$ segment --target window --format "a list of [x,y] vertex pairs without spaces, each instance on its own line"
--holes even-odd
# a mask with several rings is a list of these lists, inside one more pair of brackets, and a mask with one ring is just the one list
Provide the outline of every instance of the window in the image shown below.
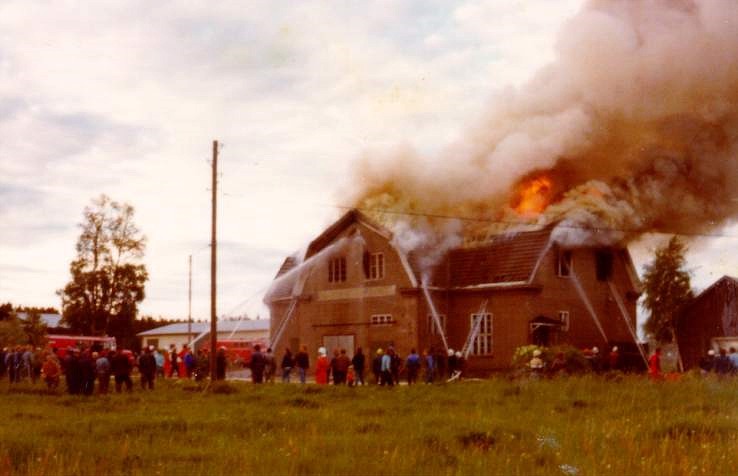
[[559,321],[561,322],[561,330],[564,331],[569,331],[570,321],[569,311],[559,311],[558,314]]
[[[492,329],[492,315],[488,313],[486,314],[482,314],[478,332],[474,340],[471,352],[472,355],[488,355],[492,353],[493,336]],[[475,322],[481,314],[471,314],[471,326],[474,326]]]
[[391,314],[384,314],[380,315],[371,315],[371,325],[378,326],[387,325],[391,325],[395,322]]
[[368,280],[378,280],[384,278],[384,257],[383,253],[374,253],[364,252],[363,257],[363,266],[365,278]]
[[612,277],[613,267],[613,253],[609,250],[599,250],[595,252],[596,266],[596,276],[599,281],[608,281]]
[[155,348],[158,348],[159,346],[159,340],[158,338],[154,339],[150,338],[148,340],[147,338],[146,345],[147,347],[152,346]]
[[571,275],[573,263],[572,251],[568,250],[559,250],[557,257],[557,275],[560,277],[567,277]]
[[[438,327],[432,315],[428,315],[427,327],[429,335],[440,335]],[[441,325],[441,329],[445,335],[446,329],[446,316],[438,314],[438,317],[440,321]]]
[[370,255],[369,274],[368,279],[372,280],[376,280],[384,278],[384,258],[383,253],[374,253]]
[[346,281],[346,257],[338,257],[330,260],[329,267],[328,282],[342,282]]

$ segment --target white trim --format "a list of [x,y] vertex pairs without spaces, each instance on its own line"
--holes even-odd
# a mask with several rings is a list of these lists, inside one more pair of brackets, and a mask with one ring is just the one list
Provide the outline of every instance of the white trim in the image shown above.
[[[479,329],[471,344],[470,355],[479,356],[483,356],[492,355],[494,350],[494,323],[493,314],[489,312],[484,312],[483,317],[479,322]],[[470,314],[470,326],[473,326],[479,314],[477,313]],[[488,326],[484,325],[488,322]],[[485,340],[489,337],[489,341]]]
[[[508,281],[510,282],[488,283],[465,286],[460,286],[448,288],[436,288],[439,290],[444,290],[448,289],[453,290],[465,290],[486,289],[503,288],[525,286],[530,284],[529,281]],[[435,289],[430,287],[429,287],[429,289]]]

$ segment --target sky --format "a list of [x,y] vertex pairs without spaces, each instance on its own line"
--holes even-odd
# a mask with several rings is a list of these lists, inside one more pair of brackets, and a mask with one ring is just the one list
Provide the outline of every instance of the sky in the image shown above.
[[[140,314],[169,318],[187,317],[188,255],[193,255],[193,318],[209,318],[210,165],[212,140],[220,141],[218,314],[222,317],[245,315],[268,317],[261,298],[284,258],[307,244],[343,212],[353,164],[361,154],[407,144],[428,155],[441,150],[477,119],[496,93],[521,85],[538,69],[554,59],[557,33],[562,23],[580,8],[582,0],[425,0],[237,2],[105,0],[99,2],[6,0],[0,3],[0,301],[29,306],[60,306],[56,291],[66,284],[84,207],[102,193],[136,208],[135,222],[147,237],[145,262],[150,276]],[[692,244],[688,260],[695,288],[703,288],[724,274],[737,274],[734,252],[738,230],[732,227]],[[639,270],[662,237],[650,237],[630,247]]]

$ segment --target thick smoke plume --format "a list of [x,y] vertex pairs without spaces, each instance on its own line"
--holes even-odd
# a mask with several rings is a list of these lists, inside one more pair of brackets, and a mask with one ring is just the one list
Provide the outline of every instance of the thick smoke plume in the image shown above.
[[[734,0],[600,0],[590,2],[562,28],[557,41],[555,61],[538,72],[523,86],[494,96],[487,113],[459,140],[434,157],[422,157],[410,149],[399,149],[382,156],[368,155],[357,163],[355,183],[364,184],[353,204],[363,209],[391,210],[483,219],[465,222],[464,237],[483,236],[524,223],[539,226],[557,222],[556,239],[572,246],[583,243],[622,244],[648,231],[692,233],[707,231],[732,219],[738,212],[738,7]],[[380,214],[385,222],[412,222],[416,219]],[[444,222],[442,218],[424,218],[429,224]]]

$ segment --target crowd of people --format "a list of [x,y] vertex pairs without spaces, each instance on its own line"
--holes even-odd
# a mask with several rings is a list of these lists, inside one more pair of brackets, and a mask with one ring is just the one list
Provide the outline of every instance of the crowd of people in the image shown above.
[[[334,349],[330,359],[326,347],[319,347],[315,362],[315,382],[320,385],[329,384],[355,386],[365,385],[371,383],[382,386],[393,386],[400,383],[401,375],[405,377],[408,385],[416,384],[421,377],[426,384],[450,378],[460,378],[464,370],[466,361],[461,352],[450,349],[446,352],[429,349],[420,354],[414,349],[403,359],[393,346],[389,346],[385,349],[377,348],[373,357],[365,354],[362,347],[358,347],[350,359],[345,348]],[[296,368],[300,383],[305,383],[307,374],[311,366],[310,357],[306,346],[302,346],[295,355],[289,348],[285,349],[280,365],[282,382],[289,383]],[[260,375],[254,372],[254,361],[259,368],[263,357],[257,345],[251,359],[252,378],[254,383],[261,383],[273,379],[262,379]],[[264,365],[271,368],[269,375],[273,376],[276,370],[272,350],[268,348],[266,356],[270,356]],[[372,381],[367,379],[369,371],[373,377]]]
[[[0,352],[0,379],[7,378],[10,384],[17,384],[26,380],[34,384],[42,379],[49,389],[57,389],[63,376],[68,394],[92,395],[97,389],[97,393],[104,394],[109,392],[112,379],[116,392],[133,391],[133,383],[132,376],[136,370],[140,377],[141,388],[153,390],[156,378],[192,378],[200,381],[209,375],[210,360],[207,350],[201,350],[194,354],[185,344],[179,352],[173,344],[168,351],[162,351],[152,346],[147,347],[137,354],[128,350],[104,349],[95,346],[87,347],[83,346],[71,347],[64,349],[35,347],[26,345],[5,347]],[[227,363],[226,350],[223,346],[216,353],[216,379],[225,379]]]
[[[127,350],[103,349],[92,347],[70,347],[63,350],[26,346],[6,347],[0,351],[0,379],[7,377],[11,384],[27,381],[34,383],[42,379],[51,390],[57,388],[63,376],[69,394],[109,393],[112,379],[116,392],[133,391],[132,374],[137,371],[141,388],[153,390],[157,378],[186,378],[200,381],[209,376],[210,358],[206,349],[201,349],[194,353],[186,344],[179,350],[173,345],[165,352],[150,345],[137,354]],[[372,355],[367,355],[360,346],[350,358],[345,348],[334,349],[330,358],[325,346],[318,349],[314,364],[315,382],[320,385],[328,384],[354,386],[373,384],[390,387],[400,383],[403,376],[409,386],[421,382],[429,383],[458,379],[465,373],[466,361],[461,352],[450,349],[446,352],[430,348],[419,354],[414,348],[403,358],[393,346],[376,349]],[[313,363],[305,345],[295,353],[287,347],[278,362],[271,347],[263,351],[258,343],[253,349],[249,361],[241,364],[251,369],[251,380],[257,384],[274,382],[279,370],[282,383],[290,383],[295,373],[299,382],[305,384]],[[732,347],[728,350],[709,350],[699,364],[702,373],[723,376],[738,374],[738,352]],[[526,366],[533,377],[552,376],[568,373],[568,362],[562,351],[544,361],[541,350],[536,348]],[[582,354],[590,370],[596,373],[612,370],[620,370],[621,358],[617,345],[603,356],[597,347],[583,350]],[[225,346],[216,351],[215,380],[225,379],[228,360]],[[654,379],[661,379],[661,349],[657,347],[648,360],[648,375]]]
[[738,353],[734,347],[730,347],[727,351],[722,347],[717,353],[712,349],[708,350],[706,354],[699,362],[700,372],[704,375],[713,373],[719,376],[728,376],[738,374]]

